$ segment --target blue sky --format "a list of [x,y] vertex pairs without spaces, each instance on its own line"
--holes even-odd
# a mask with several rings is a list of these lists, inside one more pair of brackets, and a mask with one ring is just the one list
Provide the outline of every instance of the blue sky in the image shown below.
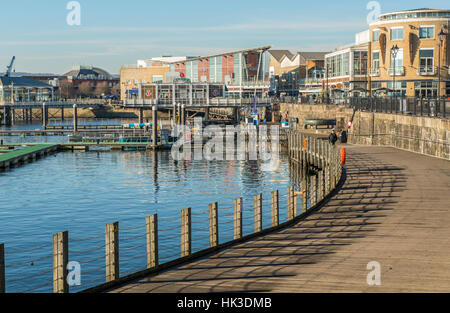
[[[4,0],[1,7],[0,71],[4,71],[12,56],[16,56],[15,71],[65,73],[75,64],[93,65],[104,68],[112,73],[118,73],[122,65],[135,64],[136,60],[165,55],[206,55],[224,51],[268,45],[273,45],[273,49],[288,49],[292,51],[330,51],[337,47],[354,42],[354,34],[367,29],[368,0],[313,1],[295,0],[223,0],[192,0],[188,1],[172,0],[163,1],[145,0],[79,0],[81,7],[81,26],[67,26],[66,19],[69,12],[66,7],[69,0]],[[448,8],[448,2],[443,0],[399,0],[393,1],[381,0],[381,13],[414,8]]]

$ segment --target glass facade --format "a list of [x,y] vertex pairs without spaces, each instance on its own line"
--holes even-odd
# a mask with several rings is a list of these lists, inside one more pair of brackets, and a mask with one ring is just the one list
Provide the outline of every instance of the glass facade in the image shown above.
[[335,77],[348,76],[349,74],[349,52],[345,53],[340,54],[327,58],[327,60],[326,60],[328,68],[328,77],[332,78]]
[[353,55],[353,65],[354,75],[367,75],[368,53],[367,51],[355,51]]
[[241,69],[240,63],[242,54],[234,54],[233,59],[234,59],[233,64],[233,85],[240,85],[242,72]]
[[416,12],[402,13],[392,14],[380,17],[380,20],[389,20],[400,19],[413,18],[434,17],[439,17],[450,18],[450,11],[446,11],[448,12]]

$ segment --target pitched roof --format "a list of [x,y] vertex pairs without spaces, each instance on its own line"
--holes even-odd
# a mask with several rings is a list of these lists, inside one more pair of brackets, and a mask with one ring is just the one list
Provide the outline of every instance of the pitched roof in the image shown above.
[[268,52],[279,62],[281,62],[284,56],[289,57],[287,58],[292,59],[293,55],[289,50],[269,50]]
[[298,52],[298,54],[302,56],[304,59],[309,60],[323,60],[325,59],[325,55],[329,53],[330,52]]
[[21,87],[40,88],[54,88],[51,85],[38,81],[23,77],[12,77],[0,76],[0,85],[7,86],[15,85],[13,86],[16,87]]

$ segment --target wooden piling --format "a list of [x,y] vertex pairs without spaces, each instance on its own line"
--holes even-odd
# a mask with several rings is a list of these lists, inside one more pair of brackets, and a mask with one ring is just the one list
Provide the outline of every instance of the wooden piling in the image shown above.
[[307,211],[307,197],[309,190],[308,186],[307,181],[308,180],[304,179],[301,184],[302,189],[301,202],[301,212],[303,212],[303,213]]
[[243,198],[238,198],[233,201],[234,205],[234,239],[241,239],[242,237],[242,218],[243,202]]
[[262,194],[259,194],[254,197],[254,232],[257,233],[262,231]]
[[147,269],[153,268],[159,265],[158,241],[158,218],[157,214],[146,217],[146,228],[147,250]]
[[74,136],[78,131],[78,115],[77,104],[74,104],[73,107],[73,130]]
[[219,238],[218,219],[218,203],[217,202],[209,204],[209,231],[210,247],[214,247],[218,246],[219,242]]
[[190,255],[191,253],[192,232],[191,223],[191,208],[186,208],[181,211],[181,257],[185,257]]
[[110,282],[119,279],[119,222],[114,222],[116,223],[107,224],[105,228],[105,249],[106,271],[106,282]]
[[271,193],[271,199],[272,217],[272,226],[275,227],[279,225],[279,192],[280,191],[276,190]]
[[67,267],[68,263],[68,232],[66,231],[53,235],[53,289],[54,293],[69,293],[69,287],[67,281],[68,271]]
[[153,149],[156,149],[158,144],[158,124],[157,126],[158,111],[157,106],[153,106],[152,109],[152,143]]
[[2,242],[0,245],[0,294],[6,292],[5,275],[5,258],[4,245]]

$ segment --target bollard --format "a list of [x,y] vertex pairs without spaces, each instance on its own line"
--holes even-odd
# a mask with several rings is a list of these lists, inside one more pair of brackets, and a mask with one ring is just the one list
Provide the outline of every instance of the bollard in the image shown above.
[[191,237],[192,233],[191,226],[191,208],[187,208],[181,211],[181,257],[185,257],[190,255],[191,253]]
[[218,203],[216,202],[214,203],[209,204],[209,231],[210,247],[214,247],[218,246],[219,240],[218,218]]
[[262,231],[262,194],[259,194],[254,197],[254,232],[257,233]]
[[159,265],[158,241],[158,218],[157,214],[146,217],[146,229],[147,251],[147,269],[153,268]]
[[242,238],[242,216],[243,202],[243,198],[238,198],[233,201],[234,205],[234,240]]
[[4,254],[5,256],[4,249],[4,243],[0,244],[0,294],[6,292],[5,277],[5,263]]
[[68,263],[68,232],[66,231],[53,235],[53,287],[54,293],[69,293],[69,287],[67,281],[68,271],[67,267]]
[[119,222],[114,222],[116,223],[107,224],[105,228],[105,252],[106,274],[106,282],[111,282],[115,280],[119,279]]
[[278,190],[271,192],[271,199],[272,217],[272,226],[275,227],[279,225],[279,194]]

